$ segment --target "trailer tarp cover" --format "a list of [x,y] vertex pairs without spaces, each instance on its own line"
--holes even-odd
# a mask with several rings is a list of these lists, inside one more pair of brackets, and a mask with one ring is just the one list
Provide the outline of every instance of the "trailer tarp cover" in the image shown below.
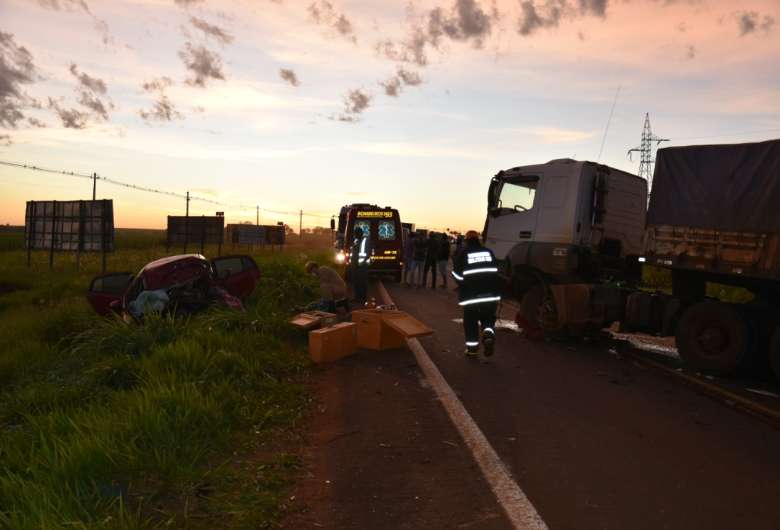
[[674,225],[713,229],[721,231],[766,232],[780,233],[780,139],[762,142],[741,144],[671,147],[658,150],[654,173],[652,194],[647,219],[648,225]]

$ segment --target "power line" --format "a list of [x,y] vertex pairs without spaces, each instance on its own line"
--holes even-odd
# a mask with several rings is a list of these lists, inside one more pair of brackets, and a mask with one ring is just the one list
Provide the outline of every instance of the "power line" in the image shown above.
[[605,144],[613,115],[618,99],[621,89],[621,85],[619,85],[616,91],[612,106],[609,115],[602,140],[597,160],[599,162],[602,155]]
[[[0,165],[29,170],[93,180],[100,180],[106,183],[132,190],[179,198],[187,200],[188,194],[179,193],[145,186],[136,185],[100,175],[86,174],[73,171],[59,170],[28,164],[0,160]],[[197,201],[217,206],[229,208],[235,210],[257,211],[257,206],[251,206],[240,204],[227,203],[189,194],[189,201]],[[282,211],[260,208],[260,211],[279,215],[298,216],[301,212],[294,212]],[[329,219],[333,216],[317,213],[308,213],[304,212],[303,215],[307,217]]]

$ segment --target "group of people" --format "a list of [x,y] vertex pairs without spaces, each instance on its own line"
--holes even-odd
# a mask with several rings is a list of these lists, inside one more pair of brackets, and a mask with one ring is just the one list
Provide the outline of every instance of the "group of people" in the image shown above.
[[[404,243],[403,256],[404,260],[403,281],[405,285],[421,288],[426,287],[429,270],[431,274],[431,288],[435,289],[437,285],[437,272],[441,279],[441,288],[448,288],[448,266],[451,255],[451,244],[448,236],[444,234],[413,232],[407,238]],[[456,255],[462,246],[463,236],[459,236],[455,251]]]
[[[491,250],[482,245],[477,231],[468,231],[464,237],[458,238],[453,256],[452,276],[457,284],[459,304],[463,309],[463,321],[466,347],[465,355],[472,358],[478,356],[481,342],[485,356],[491,356],[494,352],[496,315],[501,296],[497,262]],[[441,275],[443,289],[448,286],[448,265],[451,254],[451,244],[446,234],[432,234],[427,236],[414,232],[405,240],[403,283],[425,288],[429,270],[432,278],[431,288],[436,289],[436,272]],[[348,265],[352,279],[355,300],[360,305],[366,302],[368,274],[371,257],[370,241],[360,228],[356,228]],[[311,262],[306,264],[306,272],[318,277],[322,294],[321,309],[335,312],[342,304],[348,309],[346,283],[334,269]]]

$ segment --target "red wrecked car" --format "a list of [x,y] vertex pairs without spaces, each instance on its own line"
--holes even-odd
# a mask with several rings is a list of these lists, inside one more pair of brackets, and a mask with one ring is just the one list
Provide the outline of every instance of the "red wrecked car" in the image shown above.
[[91,305],[98,314],[105,315],[113,312],[138,318],[149,312],[174,312],[178,314],[190,314],[214,305],[219,305],[243,310],[242,300],[248,297],[254,290],[260,277],[259,267],[250,256],[240,255],[221,257],[210,260],[199,254],[188,254],[162,258],[145,265],[137,275],[125,272],[101,275],[93,279],[87,296]]

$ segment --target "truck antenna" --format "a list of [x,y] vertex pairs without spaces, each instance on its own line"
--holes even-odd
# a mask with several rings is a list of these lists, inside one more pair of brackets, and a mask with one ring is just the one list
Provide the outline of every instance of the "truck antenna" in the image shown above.
[[610,126],[613,115],[618,99],[621,88],[621,85],[618,85],[608,119],[605,129],[600,148],[597,160],[597,162],[600,162],[607,136]]

